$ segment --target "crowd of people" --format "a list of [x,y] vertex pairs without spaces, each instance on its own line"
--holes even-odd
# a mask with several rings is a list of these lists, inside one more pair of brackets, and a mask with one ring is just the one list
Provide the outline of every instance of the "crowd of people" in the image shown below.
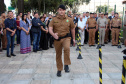
[[[48,15],[44,14],[41,16],[36,12],[33,13],[33,15],[32,17],[30,12],[29,12],[26,14],[19,13],[16,17],[15,19],[12,11],[8,11],[7,16],[5,13],[1,13],[0,20],[0,52],[2,52],[2,50],[7,50],[7,57],[16,56],[14,53],[14,49],[15,45],[14,44],[16,40],[16,46],[19,46],[20,44],[20,53],[23,54],[31,52],[31,45],[33,45],[33,52],[41,51],[44,50],[48,50],[49,48],[53,48],[53,44],[54,40],[53,36],[49,33],[49,24],[52,20],[53,17],[56,17],[49,14]],[[114,13],[112,10],[111,16],[108,17],[108,13],[99,13],[97,16],[97,13],[93,13],[85,12],[83,14],[79,14],[75,13],[73,15],[71,11],[67,11],[67,16],[71,18],[73,20],[75,27],[75,34],[77,39],[79,32],[81,39],[81,46],[85,46],[83,45],[89,43],[89,47],[94,46],[97,44],[104,46],[109,42],[111,42],[111,36],[112,38],[112,46],[116,46],[118,45],[119,35],[120,29],[122,25],[121,19],[119,18],[118,13]],[[74,46],[73,41],[71,38],[71,46]],[[98,30],[99,32],[99,43],[98,40]],[[11,53],[9,52],[9,48],[11,48]],[[72,34],[71,37],[72,39]]]

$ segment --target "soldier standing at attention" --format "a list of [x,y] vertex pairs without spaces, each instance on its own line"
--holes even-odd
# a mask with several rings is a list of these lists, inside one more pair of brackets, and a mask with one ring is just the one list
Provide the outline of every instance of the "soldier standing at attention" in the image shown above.
[[99,18],[98,18],[97,22],[99,29],[99,44],[102,46],[106,46],[104,45],[105,31],[107,30],[107,26],[108,22],[106,18],[105,18],[103,13],[101,13],[101,17]]
[[108,38],[110,26],[110,19],[108,17],[108,12],[107,14],[106,12],[105,17],[108,21],[107,30],[106,28],[105,37],[105,44],[108,44]]
[[98,28],[97,25],[97,23],[94,17],[92,16],[95,14],[91,13],[90,14],[90,18],[87,20],[86,24],[86,28],[89,33],[89,47],[94,46],[95,46],[95,33]]
[[70,57],[70,41],[71,43],[70,31],[71,29],[72,38],[73,36],[73,42],[75,46],[75,26],[73,20],[69,17],[65,15],[65,13],[66,9],[64,5],[60,5],[58,8],[58,14],[55,18],[54,16],[53,18],[49,25],[49,30],[50,34],[54,37],[55,41],[54,39],[54,45],[56,52],[56,56],[57,72],[57,76],[60,77],[61,77],[61,71],[63,70],[62,55],[62,48],[64,48],[64,69],[66,73],[70,72],[68,64],[69,65],[71,64]]
[[112,28],[110,28],[112,32],[112,46],[117,46],[118,45],[118,41],[120,29],[122,25],[121,26],[122,22],[121,24],[121,20],[118,16],[118,13],[115,13],[115,17],[111,20],[110,27]]

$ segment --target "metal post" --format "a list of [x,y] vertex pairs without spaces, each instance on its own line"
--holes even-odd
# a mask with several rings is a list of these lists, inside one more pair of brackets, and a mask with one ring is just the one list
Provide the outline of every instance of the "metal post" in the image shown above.
[[121,29],[120,27],[119,37],[119,41],[118,48],[122,48],[121,45],[121,40],[120,42],[121,38]]
[[100,13],[101,11],[101,0],[100,1]]
[[96,49],[99,49],[100,44],[99,43],[99,29],[98,32],[98,44]]
[[79,51],[79,38],[80,40],[79,35],[79,29],[78,31],[77,42],[77,46],[76,51]]
[[95,11],[95,0],[94,1],[94,13]]
[[121,84],[125,84],[125,77],[126,65],[126,56],[123,56],[123,60],[122,73],[122,79]]
[[116,12],[116,4],[115,7],[114,12]]
[[83,59],[81,53],[81,41],[80,32],[79,34],[79,38],[78,36],[79,40],[79,46],[78,44],[79,48],[79,54],[77,58],[78,59]]
[[107,13],[108,11],[109,13],[109,0],[108,1]]
[[100,45],[99,48],[99,84],[102,84],[102,50]]

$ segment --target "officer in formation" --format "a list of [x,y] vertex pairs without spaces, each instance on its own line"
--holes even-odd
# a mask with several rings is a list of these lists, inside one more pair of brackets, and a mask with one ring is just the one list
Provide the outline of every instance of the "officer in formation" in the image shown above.
[[101,46],[105,46],[104,43],[105,36],[105,32],[107,29],[108,22],[106,18],[104,17],[104,13],[101,13],[101,17],[99,19],[98,17],[97,24],[99,28],[99,43]]
[[52,20],[49,25],[49,30],[50,34],[54,37],[55,41],[54,39],[54,44],[56,52],[56,56],[57,72],[57,76],[60,77],[61,77],[61,71],[63,70],[62,55],[62,48],[64,48],[64,69],[66,73],[70,72],[68,64],[69,65],[71,64],[70,57],[70,44],[71,40],[70,29],[71,31],[72,36],[73,38],[73,42],[75,46],[75,26],[73,20],[69,17],[65,15],[66,9],[64,5],[60,5],[58,8],[58,14],[57,16],[52,18]]
[[105,32],[105,44],[109,44],[108,43],[109,38],[108,40],[110,26],[110,19],[108,17],[108,13],[106,13],[105,16],[106,20],[107,18],[108,23],[107,28]]
[[121,18],[118,17],[118,13],[115,13],[115,17],[111,20],[110,27],[112,28],[110,28],[112,32],[112,46],[117,46],[118,45],[118,41],[120,29],[122,25]]
[[91,18],[87,19],[86,26],[86,28],[89,33],[89,47],[94,46],[95,46],[95,33],[98,29],[97,23],[94,17],[93,18],[94,14],[95,13],[90,13],[90,17]]

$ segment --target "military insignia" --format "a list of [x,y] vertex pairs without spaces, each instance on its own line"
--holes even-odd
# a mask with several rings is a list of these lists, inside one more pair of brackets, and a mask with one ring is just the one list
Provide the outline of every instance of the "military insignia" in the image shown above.
[[69,22],[68,18],[66,21],[67,22]]

